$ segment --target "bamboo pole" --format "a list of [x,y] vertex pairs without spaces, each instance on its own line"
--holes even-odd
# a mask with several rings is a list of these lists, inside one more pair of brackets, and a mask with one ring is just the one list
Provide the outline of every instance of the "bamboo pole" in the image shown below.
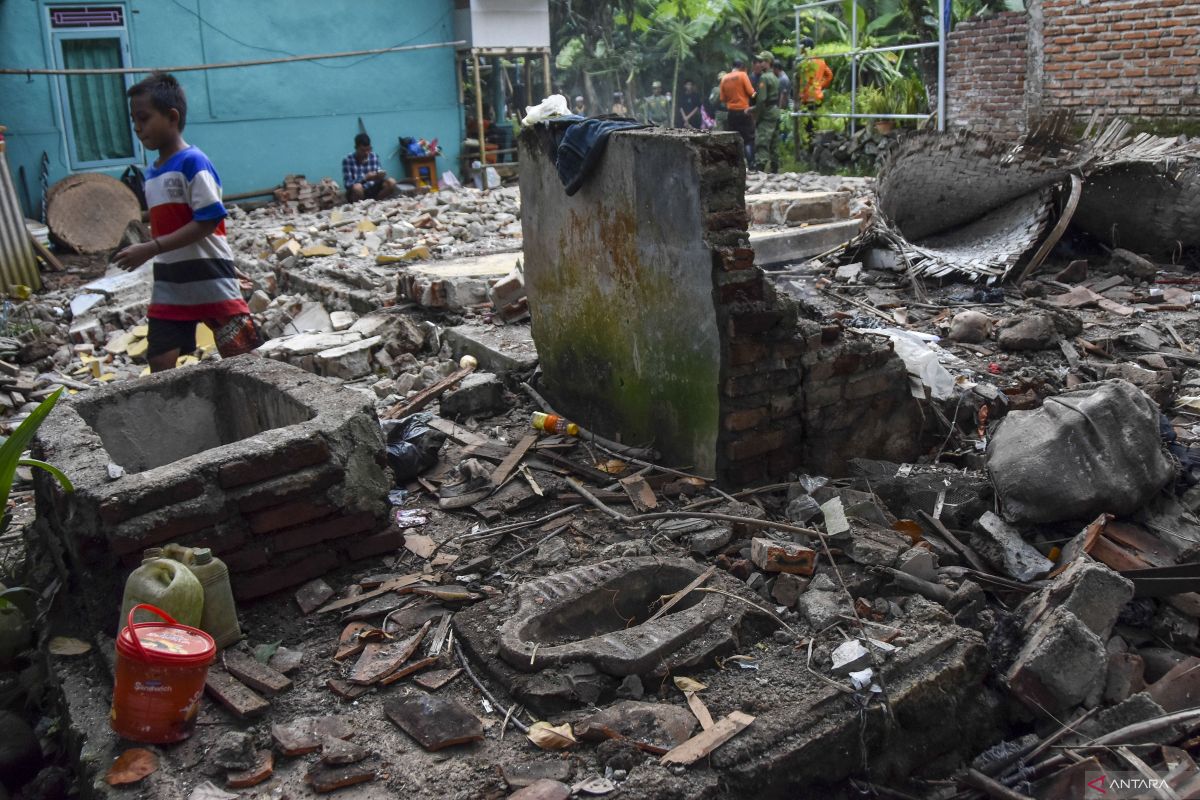
[[481,68],[478,52],[473,49],[472,54],[474,77],[475,99],[480,168],[481,186],[484,191],[488,191],[486,150],[485,141],[485,129],[483,117],[483,106]]

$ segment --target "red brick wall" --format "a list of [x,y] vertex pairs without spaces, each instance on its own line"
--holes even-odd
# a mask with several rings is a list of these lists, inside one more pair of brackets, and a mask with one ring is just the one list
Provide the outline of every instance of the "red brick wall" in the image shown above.
[[949,125],[976,127],[1004,136],[1014,136],[1024,131],[1025,123],[1025,89],[1028,19],[1023,12],[1004,12],[988,17],[971,19],[958,23],[947,39],[947,80],[946,93]]
[[1192,0],[1042,0],[1044,19],[1044,89],[1043,112],[1061,108],[1087,110],[1102,108],[1121,115],[1161,119],[1200,115],[1200,3]]

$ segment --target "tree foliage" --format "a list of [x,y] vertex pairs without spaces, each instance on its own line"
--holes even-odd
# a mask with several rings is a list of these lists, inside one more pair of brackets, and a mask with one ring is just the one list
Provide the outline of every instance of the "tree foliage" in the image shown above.
[[[592,110],[606,111],[613,91],[623,91],[631,107],[655,79],[663,81],[666,90],[677,96],[682,80],[693,80],[702,90],[715,84],[718,71],[727,70],[735,57],[748,61],[760,50],[769,50],[788,61],[796,54],[796,26],[792,0],[551,0],[551,23],[557,71],[556,84],[570,94],[583,94]],[[831,54],[849,51],[852,29],[857,28],[859,47],[882,47],[936,39],[938,12],[943,0],[859,0],[855,15],[851,0],[805,12],[800,15],[799,35],[813,37],[821,52]],[[936,82],[936,49],[894,53],[876,53],[859,58],[858,84],[885,87],[902,79],[920,77],[931,94]],[[1002,11],[1024,9],[1023,0],[951,0],[951,22]],[[845,58],[828,58],[838,86],[849,84],[849,63]]]

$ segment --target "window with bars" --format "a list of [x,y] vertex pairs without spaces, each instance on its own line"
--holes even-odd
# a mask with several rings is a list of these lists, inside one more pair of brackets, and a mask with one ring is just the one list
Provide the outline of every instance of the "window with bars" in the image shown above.
[[[59,91],[73,167],[93,167],[128,163],[139,157],[139,146],[133,134],[127,106],[126,91],[131,82],[128,75],[112,73],[59,76]],[[55,54],[61,68],[72,69],[118,68],[127,65],[128,44],[121,7],[50,7],[51,33]]]

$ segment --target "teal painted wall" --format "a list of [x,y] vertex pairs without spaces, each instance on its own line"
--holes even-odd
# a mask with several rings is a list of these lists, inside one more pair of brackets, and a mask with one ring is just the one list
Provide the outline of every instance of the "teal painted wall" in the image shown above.
[[[178,74],[190,105],[185,139],[207,152],[219,171],[227,195],[277,185],[286,174],[304,174],[313,181],[328,175],[341,183],[341,160],[352,148],[360,117],[386,170],[394,176],[403,173],[397,150],[399,136],[440,139],[445,153],[438,169],[458,171],[458,152],[463,133],[452,47],[361,57]],[[454,41],[452,0],[128,0],[124,5],[131,66],[188,65]],[[39,166],[43,150],[50,156],[50,184],[72,172],[57,77],[0,75],[0,124],[7,125],[8,157],[14,176],[23,165],[32,202],[40,205]],[[0,67],[41,68],[55,65],[46,7],[81,4],[41,0],[0,0]],[[118,176],[125,166],[96,170]],[[139,163],[155,157],[146,152]]]

